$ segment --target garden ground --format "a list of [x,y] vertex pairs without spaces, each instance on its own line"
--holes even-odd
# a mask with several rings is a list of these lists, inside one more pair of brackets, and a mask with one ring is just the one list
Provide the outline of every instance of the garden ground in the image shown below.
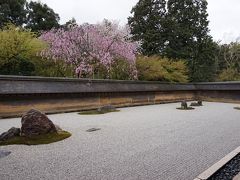
[[[181,104],[178,103],[122,108],[120,112],[116,112],[99,115],[80,115],[77,113],[70,113],[53,115],[49,115],[49,118],[66,130],[72,133],[71,137],[63,141],[47,145],[30,146],[18,145],[0,147],[0,151],[11,151],[10,155],[0,159],[0,174],[1,180],[5,180],[18,179],[22,180],[29,179],[87,179],[91,180],[96,179],[163,179],[192,180],[203,171],[240,145],[240,111],[235,109],[236,104],[214,103],[203,102],[205,106],[199,107],[191,111],[184,111],[175,109]],[[13,126],[20,127],[20,118],[8,119],[0,120],[0,134]],[[100,128],[100,130],[91,132],[85,131],[92,128]]]

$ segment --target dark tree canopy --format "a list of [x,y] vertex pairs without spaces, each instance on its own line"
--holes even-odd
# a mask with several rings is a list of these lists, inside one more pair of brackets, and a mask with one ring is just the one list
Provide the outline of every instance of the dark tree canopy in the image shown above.
[[192,60],[189,61],[189,69],[190,73],[191,81],[199,82],[203,81],[207,82],[208,81],[214,81],[217,71],[217,58],[218,48],[217,43],[216,43],[209,37],[205,37],[207,38],[201,40],[201,42],[197,44],[196,51],[194,56]]
[[216,46],[209,34],[207,7],[208,4],[206,0],[140,0],[132,10],[133,17],[129,17],[129,25],[131,29],[131,33],[133,34],[133,39],[142,42],[142,54],[147,55],[158,54],[173,59],[185,59],[188,63],[191,81],[211,81],[215,74],[215,60]]
[[165,50],[164,55],[173,58],[177,58],[184,59],[188,60],[190,75],[192,81],[209,81],[213,80],[215,73],[215,64],[216,45],[209,34],[209,30],[208,26],[209,22],[207,19],[208,16],[207,11],[207,6],[208,4],[206,0],[168,0],[168,9],[167,20],[169,24],[166,29],[168,40],[169,42]]
[[128,23],[131,29],[131,33],[133,34],[133,39],[139,41],[141,41],[142,45],[142,49],[141,50],[144,55],[148,55],[159,54],[162,50],[164,41],[163,32],[163,27],[162,27],[164,19],[166,12],[166,1],[164,0],[139,0],[135,7],[134,6],[131,12],[133,16],[128,18]]
[[31,1],[27,6],[28,13],[27,16],[27,23],[26,27],[31,29],[33,31],[37,32],[43,30],[49,30],[55,27],[55,28],[59,27],[59,23],[58,23],[60,19],[59,15],[54,12],[53,9],[49,8],[46,4],[43,4],[39,2],[33,2]]
[[26,0],[0,0],[0,28],[4,26],[7,23],[12,23],[18,26],[22,26],[26,21],[26,12],[27,14],[26,7]]
[[204,40],[208,35],[209,30],[208,27],[207,1],[205,0],[168,0],[168,12],[167,16],[168,26],[166,27],[166,31],[168,38],[169,43],[166,49],[166,55],[171,56],[171,58],[181,58],[188,59],[194,56],[194,52],[196,48],[196,44]]
[[54,12],[53,9],[49,8],[46,4],[42,4],[41,2],[35,2],[31,1],[28,4],[26,0],[0,0],[0,28],[2,28],[5,24],[10,23],[11,23],[17,26],[25,26],[26,28],[30,28],[33,32],[38,32],[42,30],[49,30],[55,27],[59,27],[59,23],[58,23],[60,19],[59,15]]
[[5,75],[13,75],[30,76],[35,75],[35,67],[33,63],[27,59],[22,58],[17,56],[11,59],[6,63],[1,66],[0,67],[0,74]]

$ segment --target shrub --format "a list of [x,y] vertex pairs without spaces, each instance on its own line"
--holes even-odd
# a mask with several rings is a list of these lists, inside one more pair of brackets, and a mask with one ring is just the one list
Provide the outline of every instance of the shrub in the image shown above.
[[8,61],[1,66],[0,67],[0,74],[7,75],[15,75],[30,76],[35,75],[35,67],[33,63],[26,59],[20,58],[21,57],[16,57],[14,58],[13,58]]
[[220,81],[236,81],[240,80],[240,75],[236,68],[228,68],[226,69],[225,69],[219,74],[218,79]]
[[30,62],[30,58],[31,59],[36,56],[37,53],[45,47],[45,46],[43,42],[37,39],[35,34],[29,31],[22,28],[19,28],[13,25],[8,25],[1,30],[0,31],[0,67],[1,71],[5,74],[24,75],[32,75],[32,74],[34,70],[33,63]]
[[184,60],[173,61],[173,60],[166,58],[162,58],[158,56],[153,56],[149,57],[143,56],[139,56],[136,61],[139,81],[140,80],[158,81],[177,82],[188,82],[188,78],[187,74],[188,72],[187,67]]
[[67,64],[63,61],[59,60],[60,61],[53,61],[52,59],[48,59],[39,57],[34,57],[32,60],[35,66],[35,75],[39,76],[50,77],[71,77],[69,78],[75,77],[74,68]]

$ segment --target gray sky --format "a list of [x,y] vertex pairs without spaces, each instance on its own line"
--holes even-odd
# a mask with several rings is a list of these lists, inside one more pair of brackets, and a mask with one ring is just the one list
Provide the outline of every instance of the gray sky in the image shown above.
[[[139,0],[41,0],[41,2],[45,3],[61,16],[61,23],[64,23],[73,17],[76,19],[79,24],[86,22],[91,23],[101,22],[104,18],[112,20],[119,20],[121,24],[127,23],[127,18],[130,14],[132,8]],[[208,9],[210,24],[211,34],[215,40],[221,40],[225,42],[235,41],[240,35],[240,0],[208,0],[209,5]]]

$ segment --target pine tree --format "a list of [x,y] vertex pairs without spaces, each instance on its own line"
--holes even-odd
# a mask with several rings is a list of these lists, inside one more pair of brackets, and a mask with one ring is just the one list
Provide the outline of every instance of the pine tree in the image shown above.
[[191,81],[212,81],[216,73],[216,62],[215,64],[217,45],[213,41],[211,36],[209,35],[207,5],[208,5],[207,0],[140,0],[132,10],[133,16],[129,18],[129,25],[131,29],[131,33],[133,34],[133,39],[142,42],[142,53],[145,55],[151,55],[156,54],[173,59],[187,59]]
[[128,23],[130,27],[131,31],[133,35],[133,39],[141,42],[141,50],[144,55],[147,55],[160,54],[164,46],[164,42],[165,42],[163,35],[164,16],[166,15],[166,1],[164,0],[139,0],[139,2],[133,8],[131,12],[133,16],[128,18]]
[[202,40],[207,36],[209,31],[208,26],[208,22],[207,17],[208,15],[206,11],[207,9],[207,4],[206,0],[168,0],[168,12],[167,17],[168,25],[166,31],[168,35],[168,40],[169,42],[165,53],[173,58],[189,58],[191,53],[193,55],[191,51],[193,50],[193,46],[198,42]]
[[208,15],[207,10],[207,6],[208,4],[206,0],[169,0],[167,5],[168,9],[168,13],[166,18],[168,23],[165,30],[168,42],[165,50],[164,55],[170,58],[184,59],[188,60],[190,75],[192,81],[209,81],[213,80],[215,73],[215,54],[217,46],[216,45],[209,34],[209,30],[208,26],[209,22],[207,19]]

